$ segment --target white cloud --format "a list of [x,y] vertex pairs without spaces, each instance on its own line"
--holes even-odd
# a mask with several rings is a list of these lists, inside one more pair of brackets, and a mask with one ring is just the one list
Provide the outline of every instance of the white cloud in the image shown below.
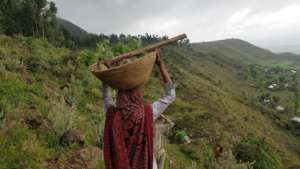
[[187,33],[192,42],[215,40],[229,38],[240,38],[259,45],[263,45],[285,43],[294,44],[300,41],[300,0],[228,0],[224,1],[216,0],[154,0],[140,0],[136,1],[126,0],[54,0],[57,4],[59,8],[59,16],[67,19],[79,25],[90,32],[110,34],[113,33],[120,33],[137,35],[147,33],[172,36],[181,33]]
[[282,10],[265,13],[255,14],[252,15],[247,17],[249,10],[243,10],[242,12],[238,12],[228,19],[226,27],[226,29],[229,33],[231,31],[233,35],[237,32],[243,32],[256,31],[258,30],[263,31],[266,33],[270,33],[269,30],[283,29],[292,26],[294,26],[294,24],[300,24],[300,5],[291,5],[282,9]]
[[227,24],[236,24],[243,21],[248,14],[249,14],[250,10],[249,8],[244,8],[246,9],[243,9],[237,12],[229,18],[227,22],[229,23]]
[[132,27],[127,28],[130,33],[135,34],[136,34],[136,32],[144,33],[149,32],[155,33],[161,35],[174,35],[174,32],[171,31],[177,28],[175,27],[180,27],[181,22],[180,20],[176,18],[162,17],[158,17],[156,18],[144,18],[138,21],[137,22],[136,24],[132,25]]

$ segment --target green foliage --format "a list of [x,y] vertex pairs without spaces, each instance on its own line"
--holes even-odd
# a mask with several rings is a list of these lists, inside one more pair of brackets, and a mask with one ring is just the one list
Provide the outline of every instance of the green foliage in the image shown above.
[[[100,59],[104,59],[137,48],[137,45],[130,45],[130,36],[114,36],[108,38],[109,42],[101,41],[97,48],[79,52],[55,47],[46,41],[33,38],[26,38],[22,37],[12,38],[5,36],[0,36],[0,146],[4,152],[9,154],[5,161],[0,160],[0,167],[13,168],[39,168],[41,163],[47,163],[57,157],[61,159],[56,163],[66,164],[67,154],[73,153],[76,147],[67,148],[59,145],[59,138],[66,129],[79,129],[86,135],[86,145],[101,147],[104,123],[104,117],[100,81],[92,75],[87,66]],[[177,99],[165,112],[177,125],[170,135],[185,128],[187,133],[192,138],[192,143],[188,145],[181,145],[177,142],[167,143],[168,160],[166,165],[174,169],[192,168],[229,169],[245,169],[247,165],[252,166],[253,160],[244,163],[238,164],[234,156],[230,153],[237,140],[250,132],[254,133],[257,137],[262,135],[275,144],[274,152],[278,151],[277,147],[281,147],[281,154],[297,165],[299,158],[293,150],[299,148],[299,140],[273,124],[273,118],[265,117],[254,105],[250,104],[250,100],[257,102],[259,96],[267,91],[257,90],[249,87],[249,81],[235,76],[238,72],[247,73],[248,67],[234,60],[227,61],[226,56],[213,55],[199,52],[192,47],[178,45],[165,48],[163,54],[168,68],[179,85],[177,89]],[[29,115],[40,115],[48,119],[52,123],[50,131],[41,131],[37,129],[28,129],[23,119]],[[151,102],[157,99],[163,91],[158,74],[156,71],[157,76],[152,76],[145,90],[146,98]],[[10,139],[15,146],[21,144],[20,142],[14,143],[14,140],[25,140],[26,145],[30,137],[35,148],[22,150],[26,155],[28,163],[21,163],[19,159],[23,157],[8,148]],[[212,148],[217,143],[224,148],[224,154],[217,158]],[[262,148],[266,153],[262,155],[268,162],[263,164],[273,165],[271,151]],[[276,94],[272,93],[268,97],[280,97],[279,103],[285,102],[284,92]],[[24,129],[14,137],[10,136],[13,130]],[[292,150],[283,145],[294,145]],[[141,43],[133,38],[133,44]],[[259,142],[257,147],[265,147]],[[103,166],[100,160],[98,168]],[[258,72],[257,77],[261,77]],[[14,125],[17,121],[18,125]]]
[[57,9],[54,2],[47,2],[47,0],[4,0],[0,2],[0,31],[7,35],[12,36],[18,35],[38,37],[41,38],[47,38],[49,41],[58,46],[62,46],[63,45],[71,47],[73,42],[70,42],[70,35],[62,28],[58,24],[56,17]]
[[[85,67],[75,69],[78,62],[74,56],[70,54],[70,50],[57,48],[45,41],[32,38],[10,38],[3,35],[0,39],[0,106],[0,143],[1,153],[0,165],[3,169],[12,168],[42,168],[48,158],[54,158],[55,154],[62,155],[68,150],[59,144],[59,138],[65,130],[75,128],[86,132],[87,143],[91,145],[101,145],[100,137],[102,132],[101,128],[103,117],[100,113],[102,109],[99,105],[101,99],[99,89],[99,83]],[[34,131],[27,129],[24,123],[24,119],[29,115],[41,115],[51,121],[51,131],[47,132],[43,131]],[[73,108],[66,103],[67,98],[73,98]],[[62,90],[60,86],[64,84],[69,84],[70,88]],[[34,106],[34,110],[29,107]],[[17,121],[18,125],[14,125]],[[89,128],[89,130],[84,129]]]
[[35,169],[43,169],[42,163],[45,159],[48,153],[47,150],[43,149],[40,145],[39,141],[37,139],[30,131],[19,124],[13,126],[14,128],[9,132],[5,135],[0,135],[0,149],[1,147],[0,156],[1,156],[0,161],[0,169],[19,169],[21,168],[28,169],[34,168]]
[[254,169],[276,169],[281,168],[281,161],[279,156],[274,150],[264,139],[260,139],[253,136],[248,136],[240,141],[234,148],[234,151],[235,157],[239,160],[243,162],[247,162],[254,163],[253,166]]
[[86,66],[88,66],[95,62],[99,60],[103,60],[108,59],[121,54],[137,49],[141,47],[140,41],[134,38],[126,38],[125,40],[121,40],[116,43],[115,45],[111,45],[109,41],[107,40],[102,40],[96,44],[96,48],[95,51],[93,51],[86,49],[82,50],[77,56],[77,60],[81,63]]
[[78,55],[77,58],[78,61],[86,66],[92,65],[91,64],[96,62],[96,58],[95,54],[91,51],[87,49],[82,50]]

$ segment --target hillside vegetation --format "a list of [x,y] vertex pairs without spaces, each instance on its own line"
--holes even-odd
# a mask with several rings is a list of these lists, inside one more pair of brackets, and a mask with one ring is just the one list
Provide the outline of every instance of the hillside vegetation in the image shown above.
[[[284,61],[288,61],[268,51],[263,50],[240,40],[223,41],[201,44],[179,44],[163,49],[163,56],[174,79],[179,85],[177,89],[178,95],[176,102],[168,108],[165,114],[175,121],[176,126],[169,135],[170,140],[167,146],[168,157],[166,166],[173,169],[190,168],[205,168],[209,169],[220,168],[252,168],[259,169],[286,168],[300,165],[300,139],[285,128],[288,118],[299,114],[295,106],[298,100],[297,93],[297,75],[289,74],[284,76],[291,76],[290,83],[294,88],[270,91],[266,86],[269,76],[255,66],[267,57],[279,58]],[[104,120],[104,114],[102,107],[101,83],[89,71],[87,67],[90,63],[82,61],[82,57],[88,57],[87,52],[93,55],[93,51],[81,51],[75,52],[65,48],[57,48],[44,40],[20,37],[12,38],[5,36],[0,36],[0,124],[0,169],[47,168],[103,168],[103,162],[100,157],[102,142],[102,132]],[[160,96],[162,89],[158,71],[156,69],[146,87],[146,99],[151,102]],[[76,129],[84,135],[84,146],[75,143],[67,146],[61,143],[60,137],[69,129]],[[271,105],[265,104],[260,101],[261,94],[269,94],[269,97],[276,96],[281,99],[276,103],[287,107],[286,112],[279,112]],[[185,145],[177,141],[175,133],[182,130],[186,130],[193,140],[191,144]],[[224,151],[220,153],[214,151],[218,147],[222,147]],[[286,66],[279,69],[283,72],[292,68]],[[278,78],[279,74],[273,74],[270,80]],[[273,64],[261,64],[265,69]],[[95,151],[98,155],[96,159],[92,158]],[[255,83],[254,87],[248,84]]]

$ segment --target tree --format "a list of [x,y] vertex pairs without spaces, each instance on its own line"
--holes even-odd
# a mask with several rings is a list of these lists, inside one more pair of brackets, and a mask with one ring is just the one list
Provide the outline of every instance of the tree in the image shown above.
[[4,30],[2,23],[1,25],[2,21],[3,15],[1,11],[0,12],[0,34],[3,34],[3,28]]
[[56,17],[57,9],[54,2],[49,2],[46,0],[2,0],[0,3],[0,19],[1,31],[5,34],[9,36],[21,35],[26,36],[30,36],[47,39],[51,42],[58,46],[67,45],[71,45],[71,37],[67,34],[65,29],[64,29],[59,25]]

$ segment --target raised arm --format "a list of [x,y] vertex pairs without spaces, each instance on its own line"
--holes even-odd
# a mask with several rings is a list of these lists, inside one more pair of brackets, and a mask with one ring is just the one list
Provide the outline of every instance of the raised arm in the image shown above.
[[176,87],[173,83],[171,79],[170,75],[167,70],[163,61],[162,60],[160,50],[157,50],[157,56],[156,63],[158,66],[162,76],[164,84],[165,92],[165,93],[163,96],[153,103],[152,102],[152,106],[153,112],[154,120],[158,118],[165,110],[171,103],[175,101],[176,95],[175,89]]
[[114,106],[112,105],[116,105],[115,104],[112,98],[111,94],[111,90],[109,86],[105,84],[103,84],[102,91],[103,95],[103,99],[104,111],[106,113],[109,107]]
[[156,65],[158,65],[160,71],[163,79],[163,82],[168,84],[172,83],[172,80],[170,74],[169,74],[163,61],[161,56],[161,52],[159,48],[157,51],[156,49],[157,54],[156,61]]

